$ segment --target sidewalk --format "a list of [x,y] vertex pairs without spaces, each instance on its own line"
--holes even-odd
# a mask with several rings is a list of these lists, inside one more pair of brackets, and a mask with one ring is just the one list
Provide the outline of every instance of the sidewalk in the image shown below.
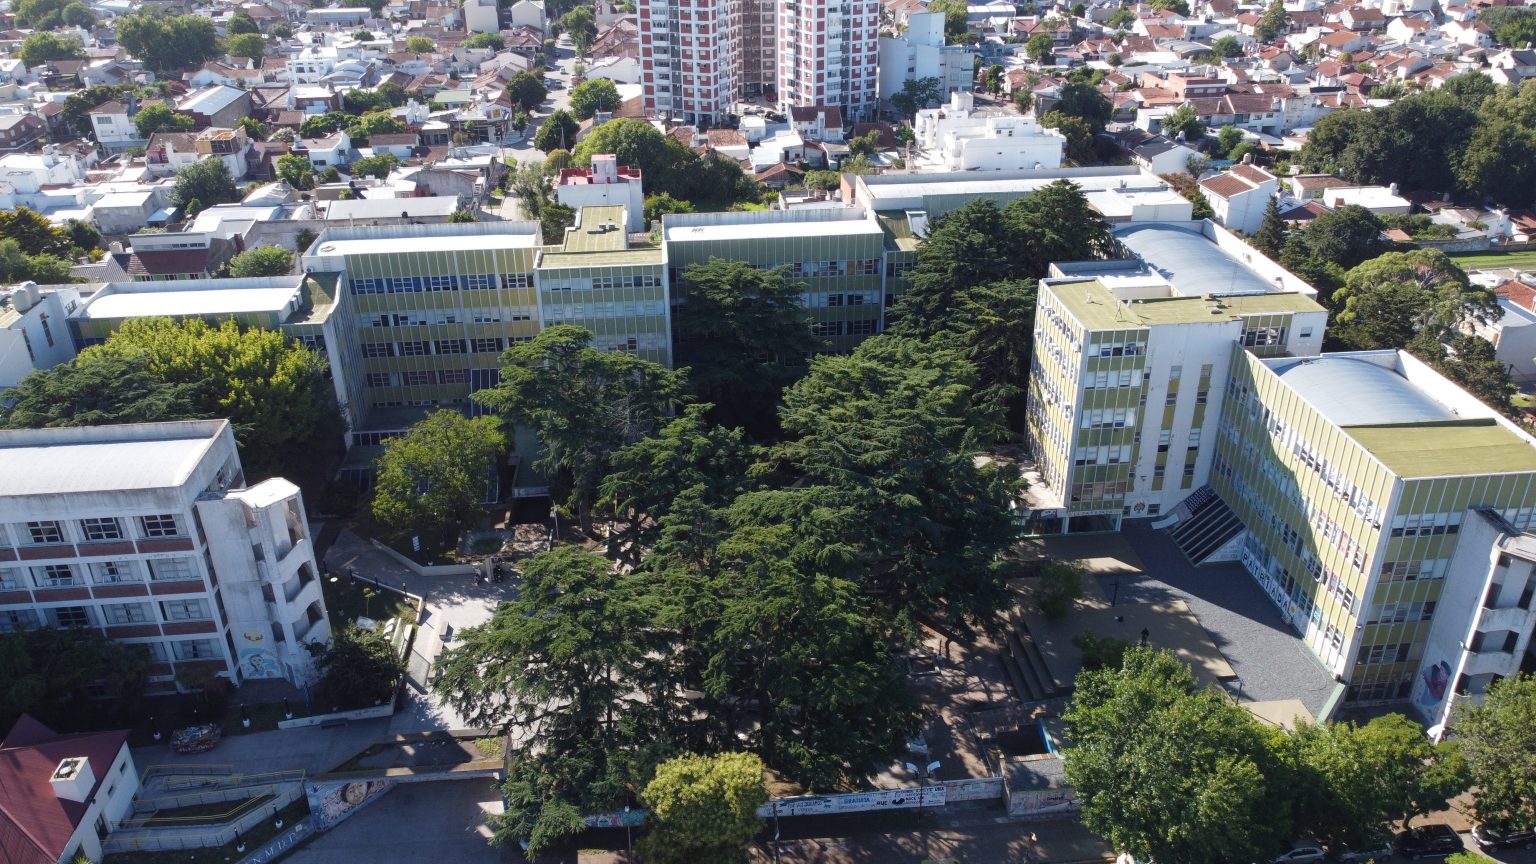
[[[789,839],[791,832],[786,824],[778,860],[784,864],[851,864],[867,862],[921,862],[926,860],[1002,864],[1048,861],[1057,864],[1112,861],[1113,857],[1108,846],[1074,819],[1043,821],[1010,818],[993,809],[942,814],[932,829]],[[775,861],[771,842],[762,845],[754,856],[754,861],[768,864]]]

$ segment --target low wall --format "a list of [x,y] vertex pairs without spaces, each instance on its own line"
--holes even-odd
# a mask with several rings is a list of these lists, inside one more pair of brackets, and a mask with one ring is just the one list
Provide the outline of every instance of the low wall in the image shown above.
[[474,575],[478,572],[473,564],[421,565],[412,560],[386,545],[374,539],[367,541],[376,548],[420,576],[447,576]]
[[941,783],[946,788],[945,798],[947,802],[998,799],[1004,797],[1004,782],[1001,776],[945,781]]
[[1415,239],[1413,243],[1421,248],[1438,250],[1445,253],[1456,253],[1490,251],[1494,251],[1490,238],[1486,235],[1475,238],[1437,240],[1431,239]]
[[396,712],[393,698],[390,702],[373,707],[295,718],[278,722],[278,727],[284,729],[317,726],[332,720],[363,720],[390,717]]
[[290,783],[280,790],[275,798],[243,814],[237,819],[219,826],[191,827],[152,827],[120,829],[108,835],[103,845],[104,850],[109,854],[219,847],[232,842],[237,834],[247,834],[260,823],[271,818],[273,813],[296,800],[305,793],[303,783]]

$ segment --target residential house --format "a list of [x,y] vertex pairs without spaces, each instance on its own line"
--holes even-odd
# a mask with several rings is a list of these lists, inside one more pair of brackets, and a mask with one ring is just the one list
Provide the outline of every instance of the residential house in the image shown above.
[[1510,49],[1499,52],[1490,57],[1488,73],[1498,84],[1515,85],[1536,76],[1536,51],[1528,47],[1521,49]]
[[213,85],[188,94],[178,101],[177,110],[193,117],[196,128],[220,127],[227,128],[238,125],[241,120],[251,114],[252,100],[249,93],[234,87]]
[[130,248],[126,252],[112,253],[108,256],[124,275],[125,279],[137,282],[210,278],[218,268],[238,251],[229,241],[206,234],[184,232],[157,234],[136,234],[129,237]]
[[46,128],[45,122],[34,113],[0,113],[0,153],[19,153],[32,150],[43,140]]
[[294,153],[306,156],[314,168],[321,169],[328,167],[342,167],[353,161],[353,151],[350,138],[345,130],[339,130],[323,138],[295,139],[293,146]]
[[626,222],[623,229],[631,234],[646,231],[641,172],[639,168],[618,165],[616,156],[610,154],[593,155],[590,168],[567,168],[561,170],[556,186],[556,196],[559,203],[579,211],[585,207],[622,207]]
[[1227,228],[1249,236],[1255,233],[1262,223],[1268,204],[1275,196],[1278,186],[1277,178],[1267,171],[1251,164],[1237,164],[1228,171],[1200,180],[1200,186],[1215,215],[1216,220]]
[[1157,175],[1187,173],[1189,158],[1199,155],[1198,151],[1159,135],[1155,135],[1135,144],[1130,151],[1131,161],[1141,169]]
[[[0,849],[6,850],[8,864],[61,864],[81,855],[95,862],[104,859],[102,841],[130,814],[132,802],[139,789],[139,775],[128,746],[127,730],[61,735],[24,713],[0,743]],[[114,606],[154,604],[118,604]]]
[[542,33],[547,29],[548,21],[544,0],[519,0],[513,3],[508,11],[508,22],[511,27],[529,27]]

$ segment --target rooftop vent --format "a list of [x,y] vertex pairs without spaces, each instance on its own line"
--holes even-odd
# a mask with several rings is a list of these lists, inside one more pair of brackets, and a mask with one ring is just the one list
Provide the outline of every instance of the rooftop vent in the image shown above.
[[60,799],[83,803],[87,801],[95,784],[95,776],[87,757],[68,757],[61,761],[50,778],[50,783],[56,795]]

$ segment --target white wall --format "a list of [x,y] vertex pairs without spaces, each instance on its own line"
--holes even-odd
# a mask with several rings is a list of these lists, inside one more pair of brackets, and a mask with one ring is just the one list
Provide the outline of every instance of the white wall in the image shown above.
[[35,369],[49,369],[72,358],[75,352],[67,321],[67,315],[79,302],[79,294],[71,288],[41,294],[39,301],[22,315],[19,320],[0,331],[0,392],[16,386],[22,378]]
[[93,861],[101,861],[105,857],[95,827],[98,818],[104,815],[113,828],[130,812],[133,799],[140,787],[138,773],[128,747],[124,745],[110,766],[91,765],[92,772],[106,772],[97,774],[101,779],[99,792],[90,802],[60,861],[70,861],[77,852],[83,852]]
[[630,234],[645,231],[644,208],[644,198],[641,182],[621,182],[604,184],[582,184],[560,185],[556,190],[559,203],[577,210],[586,206],[626,206],[626,229]]

